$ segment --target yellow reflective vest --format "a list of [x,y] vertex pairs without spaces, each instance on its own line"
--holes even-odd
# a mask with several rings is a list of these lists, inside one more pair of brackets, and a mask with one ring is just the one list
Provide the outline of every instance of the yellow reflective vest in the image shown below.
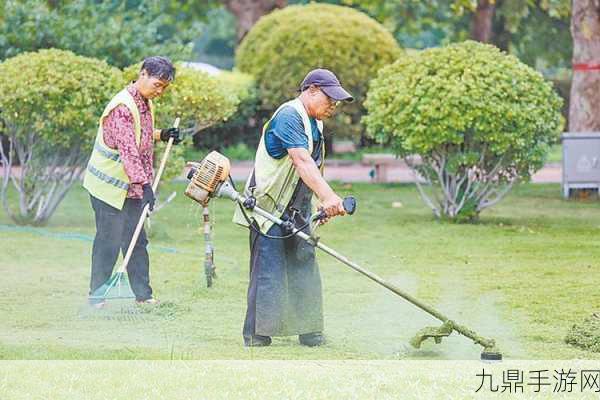
[[[130,111],[133,117],[136,143],[139,147],[141,139],[141,128],[140,113],[133,97],[125,88],[114,97],[105,108],[100,118],[98,130],[92,153],[85,172],[83,184],[84,188],[93,196],[120,210],[123,206],[129,187],[129,179],[125,171],[122,160],[120,158],[118,150],[108,147],[103,140],[103,121],[113,109],[120,105],[125,105]],[[153,121],[154,119],[154,113],[151,101],[149,101],[149,106]]]

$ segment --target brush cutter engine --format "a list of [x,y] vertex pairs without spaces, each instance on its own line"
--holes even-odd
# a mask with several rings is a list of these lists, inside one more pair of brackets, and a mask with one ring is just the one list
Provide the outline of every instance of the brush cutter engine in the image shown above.
[[[235,189],[231,181],[230,176],[231,165],[229,159],[216,151],[212,151],[201,162],[191,162],[187,164],[191,167],[187,177],[190,181],[185,191],[186,195],[204,206],[206,206],[212,197],[222,197],[227,198],[233,201],[243,201],[244,208],[252,210],[257,203],[253,197],[242,199],[240,195]],[[343,200],[343,205],[346,212],[351,215],[356,211],[356,198],[349,196]],[[310,219],[314,220],[326,218],[324,211],[320,211]]]
[[[222,197],[219,192],[221,187],[225,182],[235,192],[228,182],[231,167],[229,159],[216,151],[212,151],[200,162],[191,162],[187,164],[191,167],[187,177],[190,181],[185,191],[185,195],[198,202],[203,206],[206,206],[212,197]],[[238,199],[235,195],[232,200]]]

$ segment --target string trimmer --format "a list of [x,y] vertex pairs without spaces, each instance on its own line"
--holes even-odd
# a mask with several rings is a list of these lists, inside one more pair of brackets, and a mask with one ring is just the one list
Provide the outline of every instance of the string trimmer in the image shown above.
[[[339,261],[391,291],[442,322],[442,326],[422,328],[410,342],[417,349],[425,340],[431,339],[438,344],[446,337],[455,332],[471,339],[475,343],[483,347],[481,355],[481,360],[501,360],[502,356],[495,344],[495,340],[482,337],[472,330],[448,318],[438,311],[357,264],[319,241],[318,237],[304,233],[301,227],[297,227],[289,221],[285,221],[269,213],[257,206],[255,198],[238,193],[229,174],[230,170],[230,163],[228,159],[214,150],[200,162],[194,163],[189,163],[192,167],[187,177],[190,181],[185,192],[187,196],[205,206],[211,198],[227,198],[233,201],[244,210],[250,210],[282,227],[335,258]],[[356,201],[351,196],[343,200],[347,214],[353,214],[356,207]],[[322,211],[310,219],[316,220],[326,217]]]
[[[109,280],[93,292],[89,297],[91,299],[103,300],[110,299],[123,299],[136,298],[132,290],[126,273],[126,269],[146,219],[149,213],[149,205],[146,205],[141,214],[122,264]],[[171,137],[168,142],[157,173],[151,188],[155,194],[173,143],[173,138]],[[176,118],[173,127],[176,128],[179,126],[180,118]]]

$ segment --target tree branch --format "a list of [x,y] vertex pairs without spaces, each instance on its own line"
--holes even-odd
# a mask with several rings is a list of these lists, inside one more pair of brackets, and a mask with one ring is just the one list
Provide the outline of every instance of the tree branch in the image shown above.
[[499,192],[493,200],[489,200],[485,199],[480,203],[478,204],[477,209],[479,211],[492,206],[496,204],[500,201],[506,196],[513,186],[518,180],[519,179],[514,179],[516,180],[511,181],[506,185],[504,189]]
[[13,156],[12,158],[13,150],[13,142],[11,137],[9,135],[9,142],[8,157],[5,153],[3,147],[0,142],[0,155],[2,160],[3,168],[3,180],[0,195],[2,199],[3,208],[9,217],[14,221],[14,214],[10,208],[8,201],[8,194],[7,196],[9,182],[11,181],[12,170]]

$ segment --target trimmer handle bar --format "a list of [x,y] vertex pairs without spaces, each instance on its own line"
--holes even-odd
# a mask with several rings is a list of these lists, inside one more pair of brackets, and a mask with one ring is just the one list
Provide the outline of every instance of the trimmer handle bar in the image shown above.
[[[356,210],[357,204],[356,198],[352,196],[348,196],[344,198],[343,202],[343,206],[346,213],[350,215],[353,215]],[[327,218],[327,214],[324,210],[320,210],[312,219],[315,220],[319,220]]]

